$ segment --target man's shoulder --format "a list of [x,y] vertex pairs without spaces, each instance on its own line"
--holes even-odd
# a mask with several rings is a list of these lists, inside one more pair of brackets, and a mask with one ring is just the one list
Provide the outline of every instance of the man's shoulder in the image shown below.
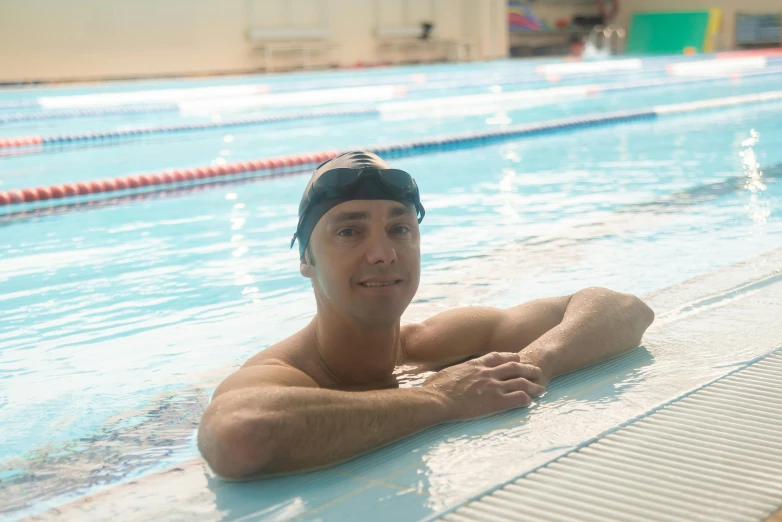
[[264,349],[257,353],[245,362],[243,366],[250,366],[266,364],[275,365],[284,365],[293,367],[299,369],[302,363],[306,358],[306,354],[310,353],[313,348],[310,336],[306,335],[306,328]]
[[458,351],[453,352],[447,348],[452,343],[452,336],[448,334],[451,327],[457,329],[458,323],[449,321],[432,321],[430,319],[423,322],[402,325],[400,332],[402,351],[401,363],[414,364],[437,369],[449,366],[465,360],[466,356]]

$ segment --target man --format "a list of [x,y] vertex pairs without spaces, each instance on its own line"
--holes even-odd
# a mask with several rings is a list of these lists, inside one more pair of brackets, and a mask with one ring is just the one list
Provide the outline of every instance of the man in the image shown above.
[[[312,280],[318,313],[303,330],[256,355],[220,384],[203,416],[199,431],[199,449],[216,473],[227,478],[243,478],[312,468],[335,463],[443,422],[480,417],[529,405],[551,378],[635,348],[654,317],[652,310],[634,296],[591,287],[570,296],[541,299],[506,310],[484,307],[456,309],[435,316],[419,324],[400,325],[400,318],[418,289],[420,270],[419,222],[425,217],[416,183],[406,172],[392,169],[374,153],[349,152],[318,166],[305,190],[299,210],[300,219],[294,239],[299,241],[301,274]],[[412,373],[438,369],[418,387],[398,388],[401,371]]]

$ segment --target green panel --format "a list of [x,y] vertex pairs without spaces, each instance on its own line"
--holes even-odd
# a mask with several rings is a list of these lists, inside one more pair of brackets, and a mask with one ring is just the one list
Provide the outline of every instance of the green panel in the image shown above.
[[709,20],[709,11],[682,11],[680,12],[659,12],[635,13],[632,18],[626,48],[627,53],[643,54],[658,53],[682,53],[686,47],[694,47],[698,52],[702,52]]

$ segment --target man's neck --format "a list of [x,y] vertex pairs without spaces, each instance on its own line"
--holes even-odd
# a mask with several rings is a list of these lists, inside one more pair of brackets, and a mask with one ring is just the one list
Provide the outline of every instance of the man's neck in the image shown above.
[[390,379],[401,354],[400,326],[399,321],[389,326],[368,326],[334,312],[320,308],[309,327],[311,332],[325,371],[333,377],[338,385],[350,386],[382,383]]

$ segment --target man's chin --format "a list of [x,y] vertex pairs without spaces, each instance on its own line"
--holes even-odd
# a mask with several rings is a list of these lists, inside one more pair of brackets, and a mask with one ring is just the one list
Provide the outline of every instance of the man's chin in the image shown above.
[[378,327],[392,326],[398,324],[407,306],[401,307],[399,305],[393,306],[385,306],[368,304],[356,311],[357,318],[363,323],[369,326]]

